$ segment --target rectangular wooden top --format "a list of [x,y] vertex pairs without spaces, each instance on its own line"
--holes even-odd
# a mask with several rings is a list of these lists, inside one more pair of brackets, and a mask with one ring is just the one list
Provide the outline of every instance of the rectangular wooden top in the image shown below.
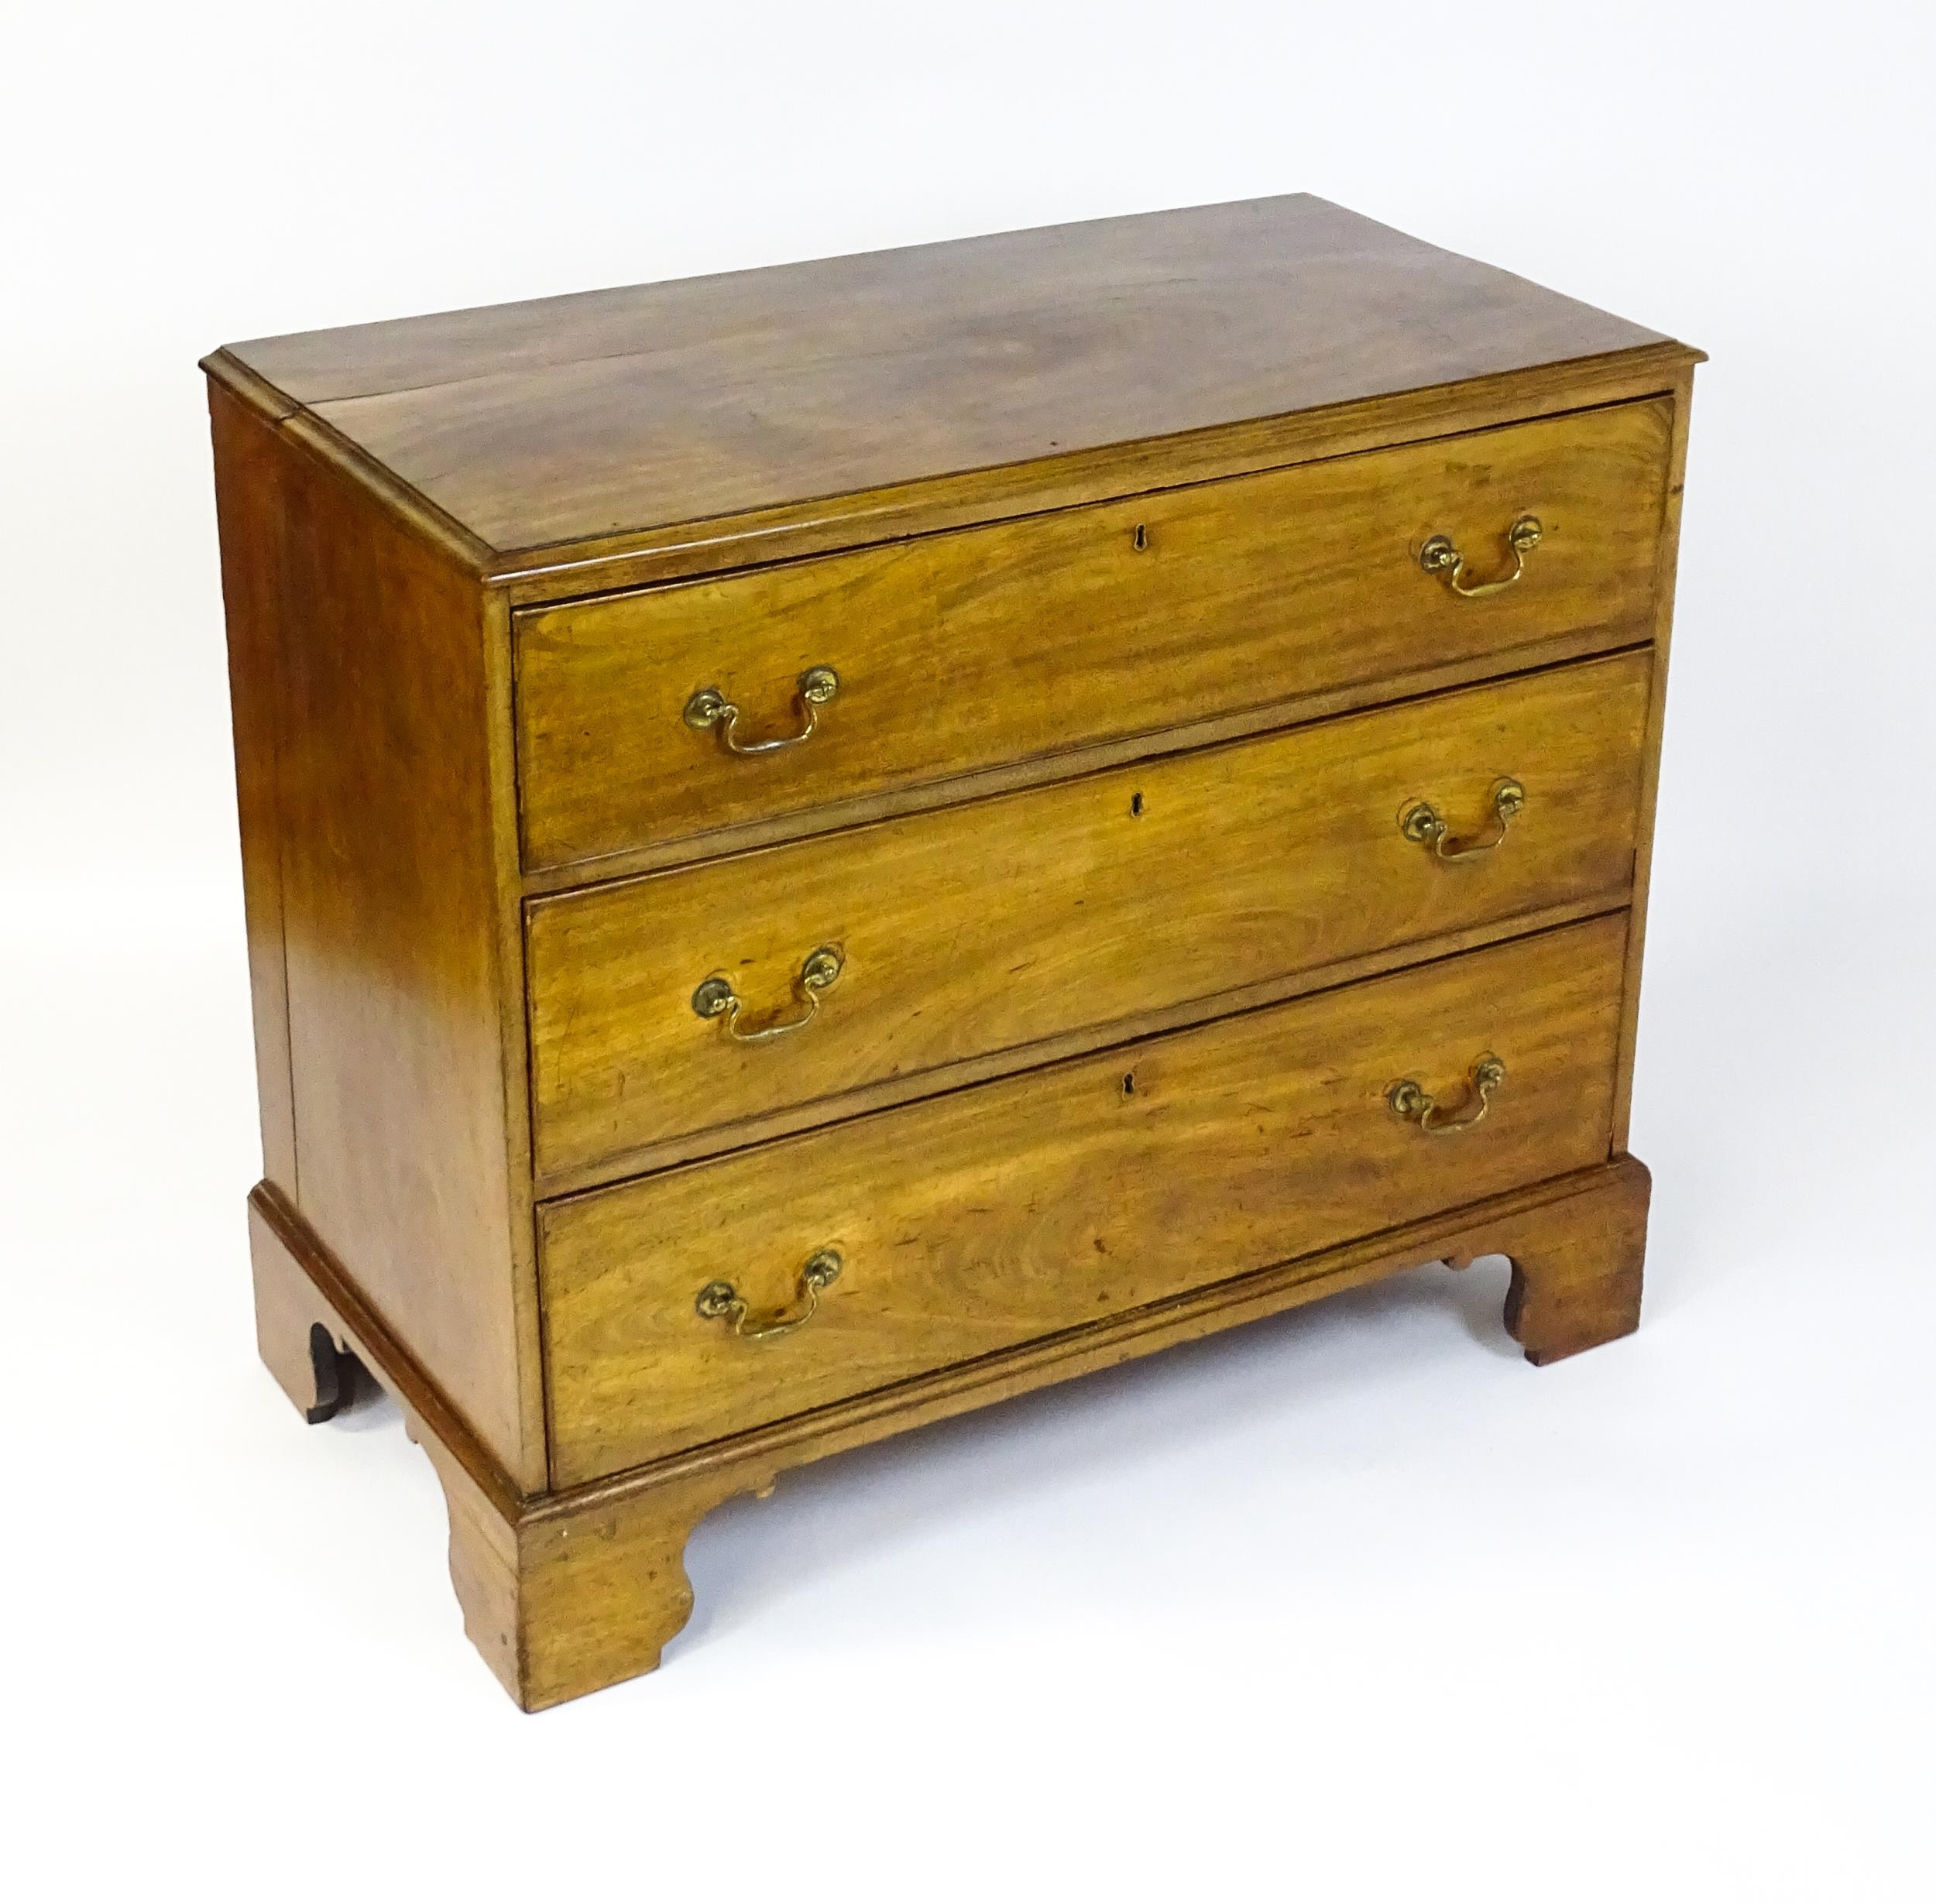
[[493,551],[512,555],[995,468],[1668,343],[1661,335],[1304,194],[1037,229],[867,255],[275,338],[232,345],[209,362],[218,373],[239,363],[283,414],[308,413]]

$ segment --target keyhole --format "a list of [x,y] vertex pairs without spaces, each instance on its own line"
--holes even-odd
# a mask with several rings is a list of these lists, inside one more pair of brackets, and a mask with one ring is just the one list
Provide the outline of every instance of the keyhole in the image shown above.
[[1138,552],[1143,552],[1148,548],[1148,539],[1146,526],[1140,523],[1135,526],[1133,536],[1133,548]]
[[1133,1070],[1124,1075],[1121,1084],[1121,1094],[1125,1100],[1134,1096],[1135,1091],[1135,1074]]
[[1129,809],[1133,817],[1141,817],[1145,809],[1145,795],[1139,791],[1133,794]]

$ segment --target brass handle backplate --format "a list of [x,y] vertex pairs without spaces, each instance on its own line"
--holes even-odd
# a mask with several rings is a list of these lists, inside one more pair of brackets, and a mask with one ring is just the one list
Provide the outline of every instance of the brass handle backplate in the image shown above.
[[840,688],[838,675],[832,667],[818,664],[801,674],[795,685],[795,698],[805,723],[796,733],[763,740],[741,741],[736,729],[742,710],[715,686],[707,686],[694,693],[685,705],[683,718],[688,726],[699,731],[716,731],[726,752],[746,757],[767,755],[798,746],[812,738],[816,729],[819,708],[834,700]]
[[700,1290],[695,1305],[698,1315],[708,1320],[729,1321],[735,1335],[749,1340],[773,1340],[788,1334],[805,1326],[817,1312],[820,1294],[837,1279],[843,1266],[841,1254],[834,1249],[822,1247],[808,1257],[799,1273],[795,1304],[804,1302],[805,1306],[754,1321],[747,1303],[729,1281],[714,1281]]
[[1475,1127],[1486,1116],[1494,1096],[1505,1080],[1505,1069],[1502,1060],[1488,1052],[1475,1060],[1468,1073],[1472,1095],[1467,1108],[1461,1113],[1447,1116],[1440,1103],[1415,1080],[1407,1079],[1391,1085],[1385,1095],[1389,1108],[1401,1118],[1415,1123],[1426,1134],[1436,1136],[1454,1135]]
[[794,1017],[750,1031],[738,1028],[743,1004],[729,979],[719,974],[708,978],[695,990],[691,1002],[693,1012],[702,1019],[723,1018],[725,1031],[729,1038],[743,1044],[765,1041],[805,1027],[817,1014],[820,994],[836,983],[843,969],[843,955],[838,948],[825,945],[807,955],[793,982],[794,997],[804,1003],[805,1010]]
[[1527,797],[1524,786],[1515,778],[1499,779],[1492,789],[1490,801],[1496,828],[1486,837],[1461,840],[1453,838],[1447,822],[1430,802],[1420,800],[1409,805],[1399,815],[1399,828],[1407,839],[1424,845],[1439,860],[1450,863],[1470,859],[1494,850],[1504,842],[1510,821],[1524,808]]
[[1536,516],[1523,513],[1509,527],[1505,540],[1512,553],[1513,566],[1509,574],[1483,582],[1465,581],[1465,558],[1451,539],[1444,534],[1433,534],[1420,547],[1419,565],[1427,574],[1441,575],[1453,592],[1465,599],[1478,599],[1499,593],[1519,581],[1523,573],[1525,554],[1538,546],[1545,534],[1543,524]]

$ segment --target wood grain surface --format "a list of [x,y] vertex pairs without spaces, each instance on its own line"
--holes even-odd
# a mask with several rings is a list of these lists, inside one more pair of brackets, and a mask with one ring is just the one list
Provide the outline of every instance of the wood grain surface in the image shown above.
[[1298,195],[1059,227],[237,344],[228,353],[275,390],[297,401],[494,548],[513,551],[869,489],[959,469],[991,467],[1653,345],[1659,334],[1309,196]]
[[[558,866],[1307,695],[1370,687],[1382,678],[1504,654],[1535,640],[1594,629],[1638,637],[1650,630],[1671,408],[1657,401],[1613,407],[697,582],[522,613],[515,617],[522,827],[527,866]],[[743,758],[682,719],[694,691],[713,686],[743,711],[743,739],[784,738],[802,729],[798,679],[811,667],[832,667],[840,685],[808,740],[778,753]],[[1531,512],[1546,531],[1518,585],[1487,599],[1461,600],[1416,561],[1429,536],[1450,533],[1481,575],[1508,571],[1507,527]]]
[[[1605,1158],[1626,922],[1618,914],[1527,939],[541,1207],[541,1247],[554,1480],[565,1486],[881,1386]],[[695,1312],[699,1292],[716,1278],[733,1284],[759,1315],[795,1307],[801,1265],[829,1247],[845,1264],[812,1323],[779,1341],[748,1341]],[[1488,1051],[1505,1061],[1508,1078],[1485,1121],[1456,1136],[1432,1137],[1392,1112],[1385,1093],[1406,1077],[1461,1106],[1471,1065]]]
[[273,427],[221,387],[211,384],[209,399],[221,545],[244,901],[264,1178],[292,1199],[297,1190],[295,1120],[284,933],[280,799],[277,784],[283,649],[287,637],[281,576],[287,458]]
[[[830,1406],[700,1453],[568,1493],[519,1526],[517,1675],[505,1683],[527,1708],[544,1707],[654,1668],[692,1605],[682,1550],[694,1523],[733,1494],[768,1494],[784,1468],[1276,1312],[1442,1257],[1461,1268],[1481,1253],[1507,1254],[1512,1266],[1504,1321],[1536,1367],[1629,1334],[1638,1323],[1649,1194],[1649,1172],[1625,1156],[1132,1312],[1107,1322],[916,1378],[894,1389]],[[496,1664],[488,1639],[497,1604],[465,1594],[467,1624]],[[469,1525],[461,1488],[451,1491],[453,1570],[464,1593],[458,1544]]]
[[[1574,1354],[1636,1326],[1648,1178],[1624,1150],[1692,349],[1303,196],[1166,213],[280,338],[215,352],[211,378],[266,1173],[249,1205],[262,1357],[300,1409],[321,1419],[373,1374],[435,1463],[450,1504],[451,1573],[472,1638],[521,1704],[542,1707],[652,1666],[692,1604],[681,1551],[699,1517],[790,1467],[1432,1260],[1512,1254],[1506,1323],[1535,1362]],[[786,734],[802,671],[819,664],[841,680],[810,743],[747,761],[681,718],[695,689],[719,688],[754,739]],[[825,946],[842,962],[810,1025],[751,1048],[692,1010],[700,980],[729,980],[754,1031],[802,1010],[801,962]],[[1494,578],[1522,513],[1546,530],[1505,592],[1459,600],[1417,558],[1437,533]],[[1485,835],[1505,777],[1527,797],[1496,849],[1448,866],[1399,827],[1426,800],[1461,840]],[[1505,1063],[1482,1120],[1434,1135],[1389,1096],[1402,1078],[1468,1117],[1483,1055]],[[839,1257],[810,1316],[802,1267],[822,1250]]]
[[[486,604],[473,581],[331,468],[280,437],[264,450],[276,465],[274,487],[229,461],[233,440],[218,434],[218,459],[275,518],[228,536],[224,566],[249,734],[241,754],[245,812],[262,769],[257,750],[273,750],[274,829],[244,834],[253,879],[275,878],[279,900],[294,1182],[277,1182],[507,1472],[529,1487],[545,1475],[530,1238],[528,1151],[506,1078],[524,1075],[520,1018],[506,1019],[503,907],[516,903],[496,854]],[[252,603],[276,603],[273,666],[258,651]],[[258,978],[258,997],[276,1002],[276,986]],[[266,705],[257,681],[273,681],[274,706]]]
[[[534,1139],[541,1174],[585,1166],[788,1106],[817,1103],[836,1117],[842,1094],[887,1079],[930,1090],[948,1065],[1001,1051],[1020,1066],[1036,1041],[1082,1029],[1101,1038],[1138,1014],[1198,1000],[1207,1016],[1223,996],[1308,968],[1570,903],[1624,901],[1631,869],[1650,664],[1644,650],[1009,796],[532,904],[527,911]],[[846,964],[804,1029],[746,1045],[692,1008],[700,981],[723,973],[745,1001],[750,1026],[801,1013],[794,979],[809,953],[834,946]],[[1443,863],[1399,829],[1401,812],[1426,799],[1462,836],[1488,834],[1491,789],[1505,776],[1522,782],[1527,802],[1496,849],[1456,865]]]
[[1667,696],[1693,379],[1692,365],[1681,370],[1673,396],[1673,421],[1661,533],[1658,544],[1653,641],[1655,660],[1637,822],[1633,901],[1629,914],[1630,938],[1614,1124],[1615,1147],[1624,1150],[1629,1134],[1635,1055],[1638,1035],[1645,937],[1667,705]]
[[1630,1331],[1638,1319],[1649,1173],[1625,1156],[1145,1306],[1093,1325],[939,1371],[695,1451],[537,1500],[520,1500],[277,1192],[265,1183],[251,1196],[249,1220],[263,1357],[299,1412],[313,1417],[319,1397],[310,1343],[318,1327],[394,1396],[410,1435],[432,1460],[448,1501],[450,1570],[469,1636],[514,1700],[534,1710],[653,1669],[693,1602],[682,1552],[695,1523],[733,1494],[768,1494],[783,1470],[1326,1296],[1440,1257],[1461,1266],[1483,1252],[1504,1251],[1513,1264],[1505,1321],[1536,1364],[1580,1351]]

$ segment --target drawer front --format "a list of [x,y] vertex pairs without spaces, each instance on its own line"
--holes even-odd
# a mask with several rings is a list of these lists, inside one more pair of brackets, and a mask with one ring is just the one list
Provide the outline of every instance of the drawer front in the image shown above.
[[[547,1206],[539,1210],[544,1327],[557,1480],[567,1485],[1602,1160],[1607,1155],[1625,934],[1617,914]],[[1389,1101],[1393,1086],[1410,1079],[1437,1100],[1433,1120],[1467,1119],[1482,1101],[1471,1079],[1485,1056],[1504,1066],[1482,1120],[1451,1133],[1430,1134]],[[765,1340],[735,1333],[798,1319],[815,1312],[791,1333]],[[837,1277],[815,1292],[805,1270],[837,1254]],[[747,1306],[743,1318],[719,1292],[702,1315],[701,1293],[719,1282]]]
[[[1653,400],[1210,483],[831,557],[518,615],[517,699],[524,857],[544,868],[891,791],[1481,657],[1581,630],[1643,630],[1651,612],[1671,411]],[[1456,595],[1450,566],[1426,573],[1419,553],[1440,535],[1470,559],[1457,585],[1478,588],[1525,564],[1516,585],[1486,595]],[[736,746],[807,737],[761,754],[729,752],[723,715],[699,728],[685,717],[699,691],[716,691],[694,720],[730,704]],[[1516,557],[1506,532],[1528,513],[1543,527],[1540,544]],[[832,698],[810,703],[801,688],[815,669],[832,672]]]
[[[1133,1034],[1137,1016],[1220,999],[1324,966],[1567,904],[1623,904],[1630,880],[1651,660],[1646,650],[569,895],[534,902],[527,911],[534,1142],[541,1175],[577,1169],[789,1107],[812,1105],[839,1115],[843,1093],[895,1080],[911,1093],[942,1067],[971,1060],[1019,1063],[1043,1039]],[[740,1007],[702,1017],[702,986],[729,988]],[[1523,789],[1523,806],[1502,821],[1495,790],[1509,780]],[[1440,843],[1416,818],[1423,802],[1450,830]],[[808,965],[816,956],[838,976],[815,990]]]

